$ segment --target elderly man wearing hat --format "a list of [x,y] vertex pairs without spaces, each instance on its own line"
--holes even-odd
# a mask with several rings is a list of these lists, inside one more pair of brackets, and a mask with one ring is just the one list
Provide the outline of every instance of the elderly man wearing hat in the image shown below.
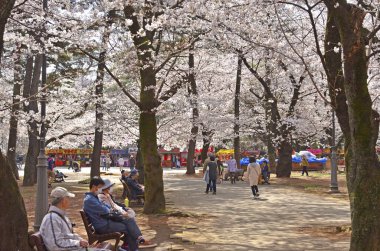
[[134,200],[138,199],[138,195],[144,195],[144,186],[138,183],[138,179],[139,175],[138,171],[135,169],[131,171],[129,176],[127,179],[127,183],[131,190],[131,194],[132,200]]
[[75,197],[73,193],[68,192],[65,188],[61,187],[57,187],[52,190],[50,195],[52,199],[51,204],[49,211],[45,216],[40,227],[40,232],[43,239],[45,245],[49,251],[74,250],[81,250],[81,248],[86,248],[90,246],[87,241],[83,239],[78,235],[73,233],[72,225],[69,219],[66,215],[66,211],[70,205],[70,198]]

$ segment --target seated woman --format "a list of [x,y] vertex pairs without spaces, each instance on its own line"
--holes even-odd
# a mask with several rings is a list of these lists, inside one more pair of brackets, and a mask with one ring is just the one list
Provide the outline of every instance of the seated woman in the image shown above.
[[111,183],[110,179],[105,179],[103,180],[105,184],[102,188],[102,192],[98,196],[99,200],[115,212],[119,213],[128,218],[135,218],[135,214],[134,210],[128,207],[127,207],[123,204],[117,202],[113,199],[112,192],[112,187],[113,187],[115,183]]

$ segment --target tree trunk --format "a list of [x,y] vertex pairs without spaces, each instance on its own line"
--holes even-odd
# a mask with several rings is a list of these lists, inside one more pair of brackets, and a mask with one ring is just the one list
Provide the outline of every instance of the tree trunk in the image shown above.
[[207,159],[207,156],[208,150],[210,146],[213,134],[214,134],[213,130],[210,130],[207,126],[203,125],[202,131],[203,141],[203,145],[201,153],[201,159],[203,164],[206,159]]
[[136,168],[139,172],[139,176],[138,181],[140,184],[144,184],[145,182],[144,167],[142,155],[141,150],[141,142],[139,138],[137,141],[137,146],[136,163]]
[[[24,203],[14,176],[12,173],[12,169],[1,152],[0,153],[0,199],[2,202],[0,205],[0,221],[2,224],[2,231],[0,231],[0,250],[15,250],[26,251],[31,250],[28,241],[28,225],[27,216]],[[3,6],[0,10],[0,64],[3,48],[3,36],[5,28],[5,25],[9,16],[15,1],[13,0],[0,0],[0,6]]]
[[237,168],[241,169],[240,168],[240,124],[239,120],[240,114],[240,98],[241,80],[242,60],[242,59],[239,53],[238,60],[237,73],[235,91],[234,112],[234,157],[236,160],[237,164]]
[[327,0],[325,2],[334,18],[338,29],[343,50],[344,60],[344,88],[347,100],[350,132],[349,136],[351,145],[350,151],[346,155],[346,159],[349,163],[349,168],[347,171],[347,179],[348,189],[351,205],[352,229],[350,251],[368,250],[380,250],[380,209],[380,165],[375,152],[375,146],[378,135],[379,127],[379,117],[378,113],[373,111],[371,98],[368,91],[367,80],[367,70],[366,45],[362,33],[365,11],[354,5],[343,3],[335,6]]
[[0,209],[0,221],[2,225],[0,233],[0,250],[14,250],[27,251],[31,250],[28,241],[28,224],[27,215],[23,199],[19,190],[17,182],[12,172],[12,168],[0,151],[0,198],[1,202]]
[[[161,159],[158,152],[157,147],[157,131],[156,116],[155,112],[151,111],[142,111],[140,114],[139,126],[140,130],[141,150],[143,159],[144,166],[145,183],[145,196],[144,213],[159,213],[165,210],[165,199],[164,194],[163,175],[163,171],[161,165]],[[144,92],[149,92],[147,91],[141,91]]]
[[276,173],[276,150],[273,144],[271,139],[268,139],[267,141],[268,155],[269,165],[269,169],[271,173]]
[[[25,112],[30,113],[28,114],[34,113],[34,114],[38,113],[38,105],[36,95],[38,92],[38,86],[41,74],[42,56],[38,54],[35,58],[34,69],[33,68],[33,58],[27,58],[27,64],[26,75],[24,83],[24,89],[23,98],[29,98],[28,104],[24,108]],[[37,158],[39,153],[39,149],[38,132],[37,123],[33,117],[28,118],[28,134],[29,138],[28,151],[26,157],[24,172],[23,186],[30,186],[34,185],[37,181],[37,171],[36,167],[37,163]],[[33,77],[30,75],[33,69]]]
[[280,144],[278,151],[279,157],[276,171],[277,177],[281,178],[284,177],[289,178],[291,174],[292,166],[292,147],[290,143],[286,140],[283,140]]
[[15,56],[16,58],[14,64],[14,75],[13,98],[13,103],[11,111],[10,124],[8,142],[7,158],[11,166],[16,179],[19,180],[18,167],[17,169],[16,158],[17,135],[18,129],[18,119],[20,107],[20,100],[22,80],[22,69],[21,54],[20,47],[17,43],[15,51]]
[[0,0],[0,7],[1,5],[0,14],[0,63],[1,65],[1,61],[3,49],[3,36],[5,31],[5,27],[7,22],[7,20],[10,15],[15,2],[15,0]]
[[194,56],[193,52],[194,46],[191,46],[189,54],[189,82],[190,86],[188,87],[190,98],[190,102],[192,109],[192,123],[191,134],[190,139],[188,144],[187,165],[187,169],[186,174],[194,174],[195,172],[194,164],[194,160],[196,144],[196,139],[198,134],[199,128],[198,124],[199,126],[198,119],[199,121],[198,100],[197,102],[198,97],[197,88],[194,71]]
[[107,45],[109,38],[109,32],[107,27],[105,33],[103,36],[102,43],[102,50],[104,51],[100,52],[97,72],[97,77],[95,83],[96,107],[96,116],[95,135],[91,166],[90,177],[100,176],[100,161],[102,145],[104,125],[103,118],[103,87],[105,71],[105,67],[106,51]]
[[[163,177],[163,172],[161,164],[161,158],[158,152],[157,145],[157,129],[156,112],[159,102],[156,97],[155,92],[157,86],[156,77],[156,70],[153,65],[155,61],[153,53],[154,52],[153,43],[155,35],[155,30],[147,30],[140,26],[140,22],[132,5],[127,4],[124,8],[125,17],[132,20],[133,24],[128,28],[131,32],[136,50],[136,55],[139,61],[140,70],[139,71],[141,83],[140,94],[140,102],[134,102],[139,106],[140,112],[139,126],[141,146],[141,152],[144,165],[145,189],[145,196],[144,213],[159,213],[165,210],[165,203]],[[153,18],[152,6],[147,3],[143,21],[144,25]],[[145,31],[145,35],[141,35],[141,30]]]
[[151,58],[150,55],[151,52],[145,52],[144,56],[148,58],[144,58],[145,67],[140,69],[141,85],[140,98],[141,108],[139,123],[141,146],[141,151],[144,165],[145,187],[145,196],[144,213],[159,213],[165,210],[165,199],[164,195],[163,172],[161,164],[161,158],[158,152],[157,141],[157,135],[156,106],[155,92],[156,82],[156,78],[154,69],[150,62],[145,61]]

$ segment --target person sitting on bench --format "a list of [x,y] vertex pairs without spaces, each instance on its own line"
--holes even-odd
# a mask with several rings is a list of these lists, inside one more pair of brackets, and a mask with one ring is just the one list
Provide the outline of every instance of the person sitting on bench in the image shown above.
[[66,181],[63,179],[69,177],[67,176],[58,170],[56,170],[55,173],[55,181],[58,182],[62,182]]
[[136,214],[134,210],[133,209],[128,207],[124,204],[115,201],[113,196],[112,194],[112,190],[115,183],[113,183],[108,179],[104,179],[102,180],[106,183],[105,184],[102,188],[102,192],[98,195],[99,200],[114,211],[118,212],[118,213],[123,215],[127,213],[126,217],[131,218],[135,218]]
[[49,211],[45,216],[42,221],[40,228],[40,233],[46,247],[48,251],[75,250],[81,250],[81,248],[85,248],[89,247],[89,243],[78,235],[73,233],[72,225],[69,219],[66,215],[66,211],[70,205],[70,198],[75,197],[73,193],[68,192],[65,188],[61,187],[57,187],[52,190],[50,195],[52,199],[51,204]]
[[99,177],[92,177],[90,183],[89,187],[91,192],[87,192],[85,195],[83,208],[94,228],[97,233],[103,234],[116,232],[120,232],[124,234],[123,240],[124,242],[121,248],[125,250],[131,251],[135,251],[139,248],[145,248],[157,246],[149,241],[144,239],[141,232],[134,219],[128,218],[128,214],[126,213],[121,221],[114,221],[106,217],[108,215],[112,212],[112,209],[108,207],[99,200],[98,195],[105,184],[105,182]]
[[132,200],[136,200],[138,199],[138,195],[144,195],[144,186],[138,183],[139,174],[137,170],[135,168],[132,172],[131,170],[129,177],[127,179],[127,184],[129,187],[131,191],[131,198]]

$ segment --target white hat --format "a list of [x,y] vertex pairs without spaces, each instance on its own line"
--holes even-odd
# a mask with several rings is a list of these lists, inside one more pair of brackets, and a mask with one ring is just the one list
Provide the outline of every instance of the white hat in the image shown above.
[[115,183],[112,183],[109,179],[105,179],[103,180],[105,184],[104,185],[102,188],[102,192],[103,191],[113,186]]
[[51,191],[51,192],[50,196],[54,198],[73,197],[75,197],[75,194],[68,192],[66,188],[61,187],[57,187],[55,188]]

